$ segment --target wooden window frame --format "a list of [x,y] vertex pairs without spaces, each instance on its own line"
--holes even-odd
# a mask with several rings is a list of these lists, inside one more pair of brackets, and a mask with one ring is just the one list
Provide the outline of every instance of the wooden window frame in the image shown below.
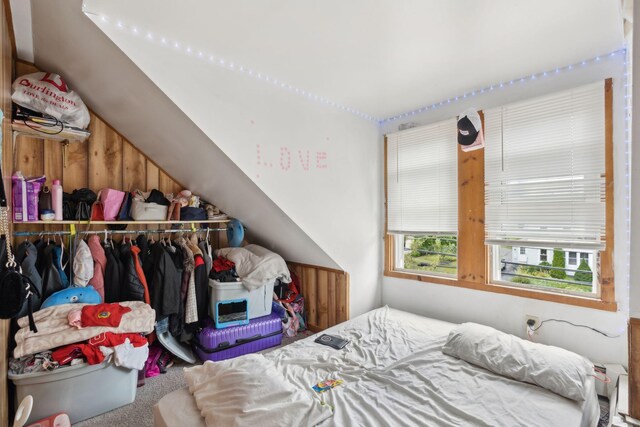
[[[489,248],[485,244],[484,149],[465,152],[458,148],[458,278],[449,278],[411,272],[394,270],[395,243],[392,235],[388,234],[387,221],[387,143],[386,136],[384,142],[385,247],[384,260],[384,276],[484,291],[615,312],[616,310],[613,259],[614,235],[614,191],[613,156],[613,97],[612,78],[604,81],[605,121],[605,177],[606,245],[599,257],[598,281],[600,285],[600,298],[595,298],[491,283],[489,272]],[[484,125],[484,115],[480,112],[481,117]]]

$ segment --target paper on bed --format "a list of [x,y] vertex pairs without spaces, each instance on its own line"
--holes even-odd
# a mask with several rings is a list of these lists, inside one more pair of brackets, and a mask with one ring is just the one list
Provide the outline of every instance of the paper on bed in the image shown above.
[[203,365],[185,369],[186,381],[208,426],[295,426],[315,425],[331,417],[331,410],[318,399],[311,398],[299,385],[287,382],[276,369],[274,363],[259,354],[251,354],[244,357],[215,363],[208,361]]

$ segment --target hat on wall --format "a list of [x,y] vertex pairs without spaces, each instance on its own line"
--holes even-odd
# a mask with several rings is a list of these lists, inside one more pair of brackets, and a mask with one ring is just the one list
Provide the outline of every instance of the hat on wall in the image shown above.
[[478,149],[484,147],[484,139],[481,118],[475,109],[471,108],[466,110],[460,115],[457,123],[458,135],[458,143],[462,146],[461,149],[466,152]]

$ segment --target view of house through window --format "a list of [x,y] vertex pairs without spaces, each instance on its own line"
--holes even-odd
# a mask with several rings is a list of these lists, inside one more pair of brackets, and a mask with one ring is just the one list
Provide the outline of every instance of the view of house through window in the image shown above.
[[[597,252],[585,250],[581,252],[559,248],[542,248],[518,246],[493,246],[493,281],[528,287],[545,288],[574,293],[582,293],[597,294],[597,278],[592,272],[596,270]],[[581,260],[578,266],[577,259]]]
[[396,264],[400,269],[429,272],[438,275],[455,277],[457,274],[457,235],[402,235],[398,247],[402,249],[402,253]]

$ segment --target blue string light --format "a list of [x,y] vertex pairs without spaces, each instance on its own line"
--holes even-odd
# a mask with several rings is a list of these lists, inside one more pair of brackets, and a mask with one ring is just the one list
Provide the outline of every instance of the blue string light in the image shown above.
[[295,86],[243,65],[229,61],[219,55],[203,50],[198,50],[162,35],[155,34],[150,31],[146,31],[136,26],[126,24],[120,20],[113,20],[104,15],[97,15],[84,9],[85,14],[97,16],[102,23],[115,26],[118,30],[125,31],[137,37],[143,35],[145,41],[167,48],[171,48],[185,53],[189,56],[230,71],[234,71],[247,77],[255,79],[324,105],[344,111],[364,119],[381,125],[441,107],[496,90],[501,90],[508,86],[519,84],[582,67],[595,62],[599,62],[604,58],[608,58],[625,55],[626,49],[616,50],[605,55],[601,55],[562,67],[556,68],[531,75],[500,82],[481,88],[471,90],[457,96],[384,119],[379,119],[350,107],[341,104]]
[[[139,27],[127,24],[117,19],[114,26],[119,30],[124,31],[134,36],[144,35],[143,39],[148,42],[164,47],[169,48],[183,52],[188,56],[218,67],[241,74],[247,77],[256,79],[263,82],[319,103],[339,110],[344,111],[374,123],[379,123],[378,119],[370,115],[313,93],[294,86],[281,80],[272,77],[266,74],[237,63],[226,59],[214,53],[196,49],[193,47],[161,35],[155,35],[150,31],[144,31]],[[112,25],[113,20],[104,15],[97,15],[102,23]],[[94,14],[85,10],[85,14]]]
[[[583,67],[592,63],[600,62],[604,58],[609,58],[626,55],[626,49],[623,48],[609,53],[605,55],[601,55],[562,67],[558,67],[553,69],[510,80],[497,83],[478,89],[473,89],[461,95],[445,100],[444,103],[449,104],[452,102],[458,102],[462,99],[476,96],[499,89],[503,89],[508,86],[513,85],[516,81],[521,84],[526,82],[548,77],[552,75],[567,71],[573,70],[578,67]],[[422,107],[421,108],[397,115],[379,120],[380,125],[389,122],[399,120],[423,111],[436,109],[440,106],[444,105],[442,101],[441,102]]]

